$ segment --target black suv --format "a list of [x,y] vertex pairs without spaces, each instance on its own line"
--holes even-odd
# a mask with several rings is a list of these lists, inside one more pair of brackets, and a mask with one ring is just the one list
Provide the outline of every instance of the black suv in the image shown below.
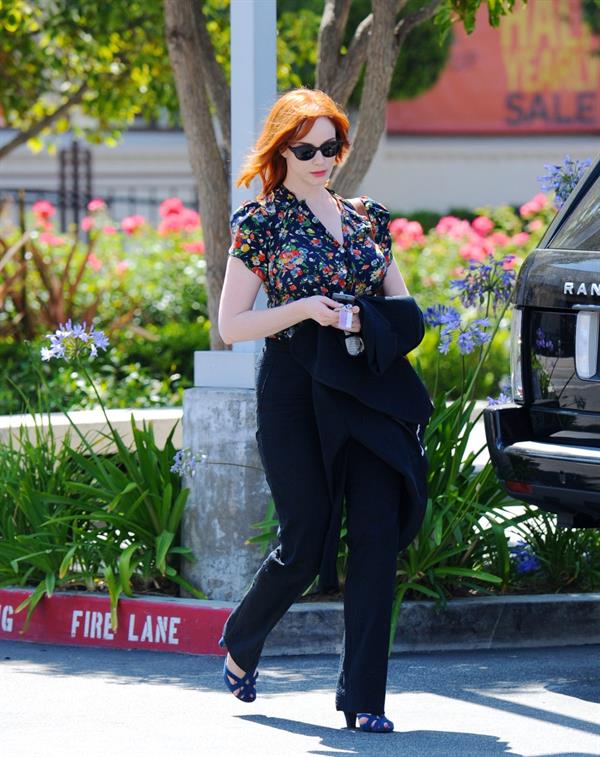
[[513,403],[486,408],[483,413],[490,457],[499,478],[508,492],[515,497],[557,514],[559,524],[566,526],[600,526],[600,157],[589,169],[553,221],[537,248],[525,260],[519,273],[514,294],[511,339],[511,376]]

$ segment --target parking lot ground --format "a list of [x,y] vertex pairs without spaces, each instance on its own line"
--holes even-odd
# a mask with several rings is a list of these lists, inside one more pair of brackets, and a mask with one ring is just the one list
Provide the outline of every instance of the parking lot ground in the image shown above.
[[331,655],[264,658],[259,669],[257,701],[244,705],[225,690],[221,677],[222,657],[69,647],[1,641],[0,646],[0,753],[6,757],[120,757],[199,756],[298,757],[302,755],[401,755],[405,757],[512,755],[556,757],[600,755],[600,646],[410,654],[395,655],[390,661],[386,711],[397,727],[393,734],[379,735],[345,730],[342,715],[333,709],[337,658]]

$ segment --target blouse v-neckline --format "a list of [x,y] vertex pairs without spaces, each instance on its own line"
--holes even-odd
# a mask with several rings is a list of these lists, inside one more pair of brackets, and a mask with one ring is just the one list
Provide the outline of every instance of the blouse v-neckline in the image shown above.
[[345,228],[346,224],[344,214],[344,206],[334,191],[325,186],[325,188],[333,199],[338,209],[341,227],[342,237],[342,242],[340,242],[311,208],[305,199],[299,199],[289,188],[282,184],[283,189],[295,200],[298,205],[303,204],[310,213],[312,217],[321,227],[334,244],[341,249],[345,248],[346,238]]

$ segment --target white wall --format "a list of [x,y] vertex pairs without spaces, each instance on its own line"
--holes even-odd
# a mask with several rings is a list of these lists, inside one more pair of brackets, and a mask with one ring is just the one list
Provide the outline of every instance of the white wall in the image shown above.
[[[444,212],[451,207],[473,207],[486,204],[522,203],[540,190],[536,177],[544,174],[544,163],[561,162],[566,154],[579,159],[596,156],[599,140],[594,136],[535,137],[409,137],[391,136],[383,139],[372,166],[359,189],[360,193],[372,195],[394,211],[433,210]],[[94,175],[93,192],[95,196],[114,194],[146,196],[150,194],[159,199],[178,193],[187,203],[194,197],[194,184],[183,133],[131,132],[126,134],[117,147],[92,146]],[[58,188],[58,158],[42,154],[34,155],[24,146],[0,163],[0,187]],[[0,129],[0,142],[8,138],[11,132]],[[118,216],[130,211],[124,207]]]
[[544,164],[562,162],[566,154],[577,159],[594,158],[600,150],[598,137],[584,136],[480,137],[440,137],[388,136],[382,142],[371,168],[360,186],[360,193],[372,195],[394,211],[435,210],[444,212],[452,207],[473,207],[490,204],[522,203],[541,190],[536,178],[545,174]]

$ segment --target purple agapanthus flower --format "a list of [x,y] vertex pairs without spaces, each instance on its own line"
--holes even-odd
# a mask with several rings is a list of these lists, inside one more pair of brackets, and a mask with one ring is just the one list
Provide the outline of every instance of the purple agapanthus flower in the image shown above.
[[587,159],[580,161],[572,159],[568,154],[562,165],[546,164],[544,166],[548,173],[538,178],[542,188],[546,192],[555,191],[555,198],[554,202],[557,209],[561,208],[587,169],[591,164],[591,159]]
[[488,402],[488,406],[492,406],[509,403],[513,403],[512,391],[512,387],[510,381],[502,380],[499,384],[500,393],[497,398],[487,397]]
[[494,398],[490,396],[487,397],[488,403],[488,407],[496,406],[505,404],[512,403],[512,396],[506,393],[501,392],[497,398]]
[[535,344],[537,349],[541,351],[546,350],[553,351],[554,349],[553,341],[547,338],[542,328],[541,327],[536,330],[536,339]]
[[446,355],[456,334],[457,347],[462,355],[471,353],[476,347],[490,341],[491,335],[485,330],[490,326],[487,318],[475,320],[470,324],[463,326],[459,311],[451,306],[437,305],[426,309],[424,316],[425,322],[432,327],[440,327],[440,335],[438,351]]
[[99,349],[106,350],[109,344],[109,340],[102,331],[96,331],[93,325],[87,333],[86,328],[86,323],[73,325],[70,318],[65,324],[59,324],[59,328],[52,334],[45,335],[50,339],[50,347],[41,347],[41,357],[44,362],[57,358],[63,358],[68,361],[84,357],[96,358]]
[[456,308],[450,306],[440,305],[435,305],[426,309],[424,313],[424,319],[427,325],[432,327],[443,326],[453,329],[460,327],[461,319],[460,314]]
[[514,260],[515,255],[508,255],[500,259],[495,259],[491,254],[486,262],[471,262],[463,279],[457,279],[450,282],[451,288],[458,290],[457,296],[465,307],[479,306],[485,303],[487,297],[490,297],[494,314],[498,305],[508,302],[512,293],[516,275],[512,267],[506,266]]
[[457,338],[457,345],[462,355],[471,353],[476,347],[486,343],[491,339],[491,334],[485,330],[489,325],[489,319],[485,318],[474,321],[466,328],[460,332]]
[[189,448],[183,448],[175,453],[173,460],[173,464],[170,468],[171,472],[177,473],[181,476],[187,475],[194,477],[197,471],[197,465],[205,463],[207,460],[207,454],[201,453],[193,454]]
[[515,565],[516,571],[519,573],[527,573],[532,572],[540,568],[541,563],[537,557],[532,551],[530,545],[521,539],[516,545],[508,547]]

